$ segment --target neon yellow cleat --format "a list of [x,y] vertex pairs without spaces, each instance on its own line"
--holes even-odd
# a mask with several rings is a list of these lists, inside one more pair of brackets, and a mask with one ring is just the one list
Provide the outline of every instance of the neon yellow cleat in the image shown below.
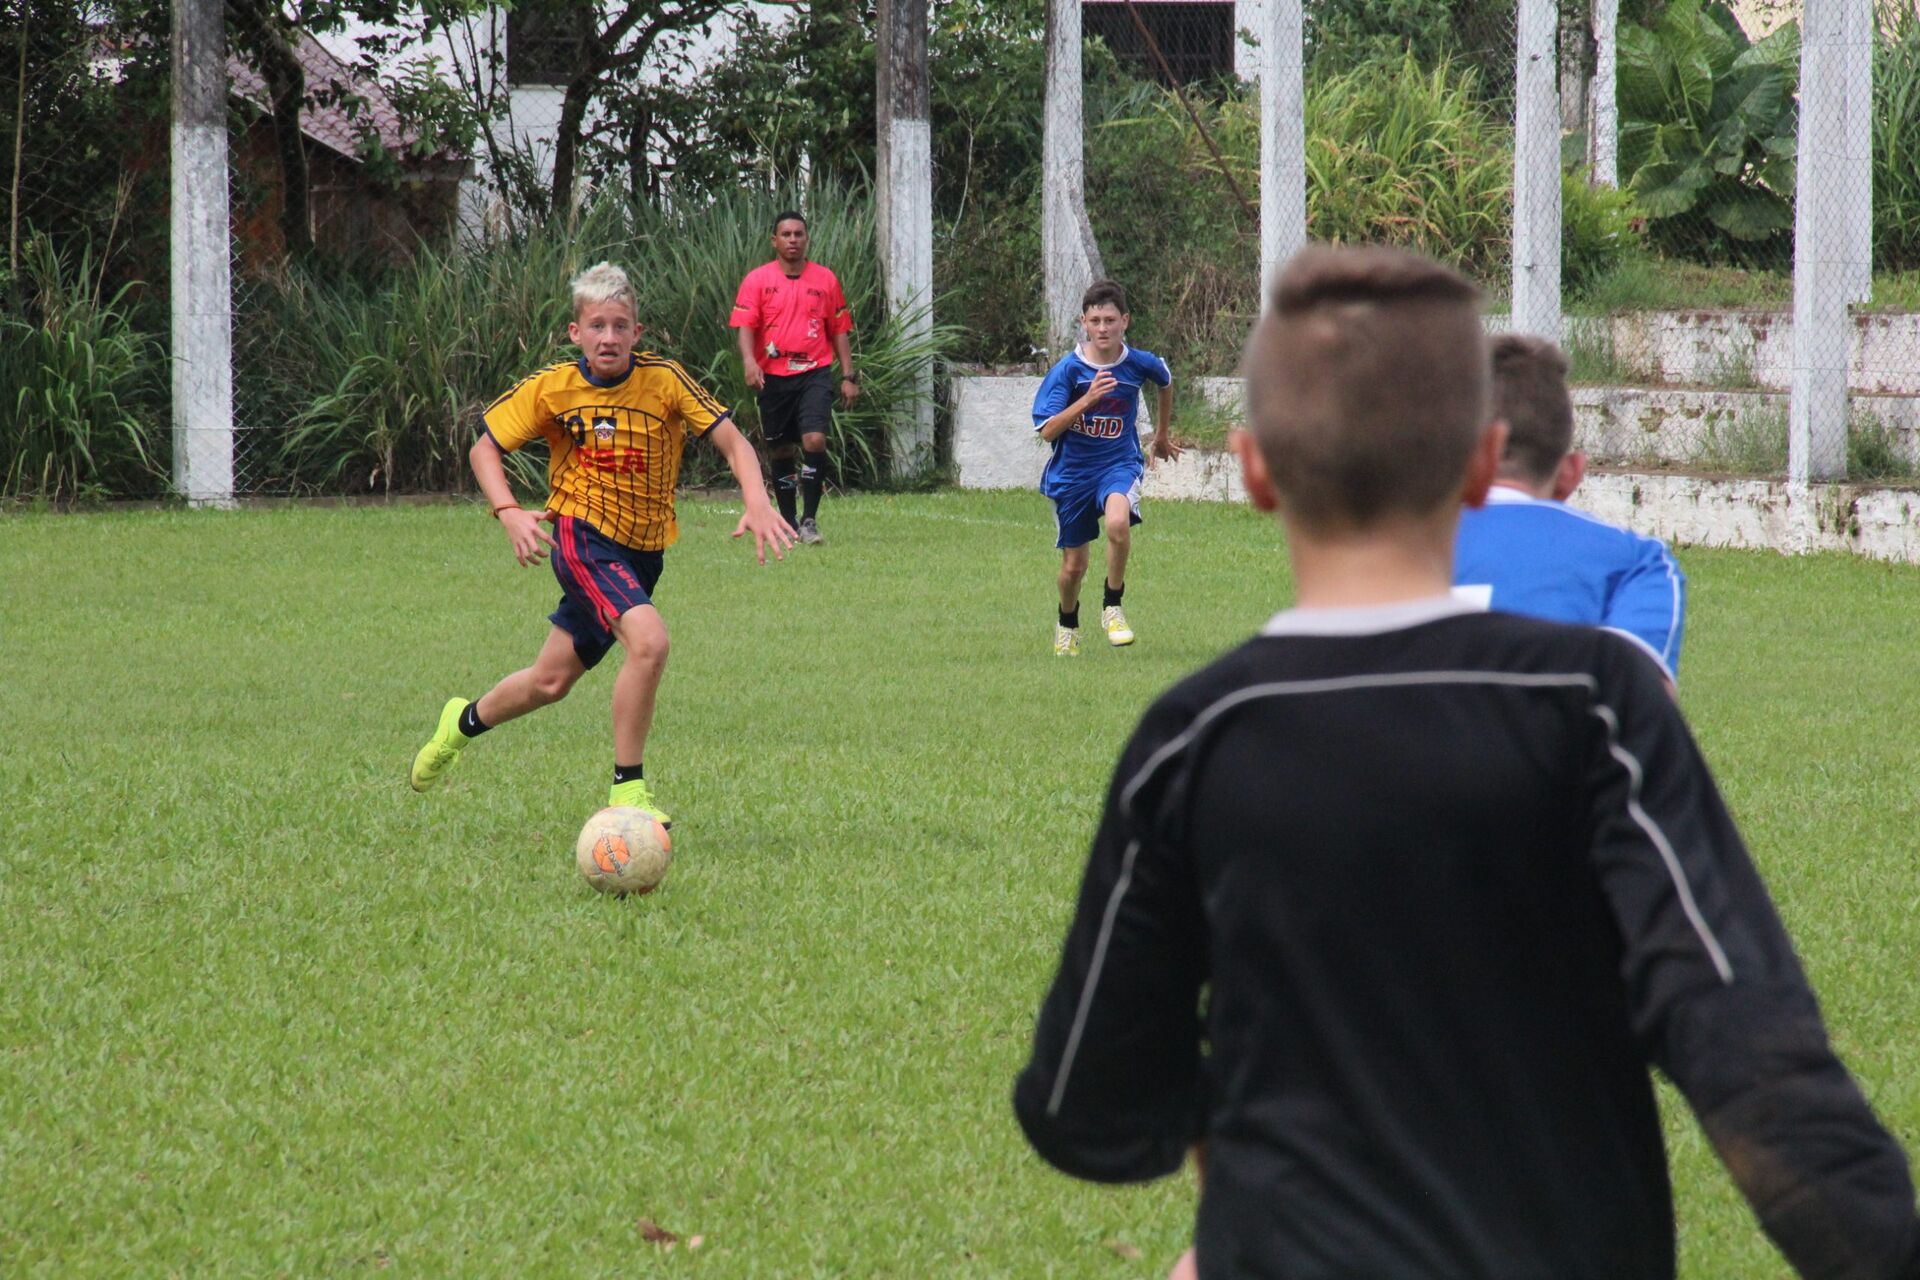
[[1128,645],[1134,642],[1135,637],[1120,606],[1105,606],[1101,611],[1101,624],[1111,645],[1118,647]]
[[1058,657],[1076,657],[1080,655],[1080,635],[1078,629],[1056,624],[1053,647],[1053,654]]
[[665,828],[671,828],[672,820],[656,803],[644,779],[635,779],[627,782],[614,784],[610,789],[608,803],[609,807],[633,807],[648,812]]
[[410,783],[414,790],[423,792],[432,789],[457,761],[461,749],[471,740],[460,733],[458,727],[462,713],[469,704],[465,698],[453,697],[443,707],[435,733],[416,755],[410,773]]

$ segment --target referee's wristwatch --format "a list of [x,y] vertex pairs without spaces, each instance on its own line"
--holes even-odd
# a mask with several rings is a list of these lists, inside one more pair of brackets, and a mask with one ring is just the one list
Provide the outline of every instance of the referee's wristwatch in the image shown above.
[[860,385],[860,381],[850,373],[843,373],[840,383],[852,383],[857,389]]

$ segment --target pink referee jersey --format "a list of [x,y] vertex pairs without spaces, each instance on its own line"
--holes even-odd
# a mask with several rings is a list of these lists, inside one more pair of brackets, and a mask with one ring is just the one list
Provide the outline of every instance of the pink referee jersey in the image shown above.
[[832,358],[832,337],[852,330],[852,320],[840,284],[832,270],[809,260],[797,277],[789,277],[776,259],[750,271],[741,283],[730,318],[731,327],[752,330],[759,362],[766,373],[775,376],[795,375],[828,365]]

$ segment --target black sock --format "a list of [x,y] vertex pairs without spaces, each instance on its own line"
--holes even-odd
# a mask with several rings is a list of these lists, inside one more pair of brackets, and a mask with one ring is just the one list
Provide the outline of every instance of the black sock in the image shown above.
[[798,481],[796,460],[791,456],[775,456],[770,459],[770,466],[774,482],[775,497],[782,514],[790,525],[796,521],[796,512]]
[[643,765],[639,762],[631,765],[622,765],[616,764],[614,768],[613,781],[615,785],[642,779],[644,775]]
[[822,478],[827,462],[827,456],[824,451],[817,452],[809,451],[803,454],[803,464],[800,470],[801,483],[804,502],[803,517],[811,520],[816,516],[822,494],[823,482]]
[[1117,587],[1103,581],[1104,591],[1103,608],[1121,606],[1124,592],[1124,585]]
[[477,710],[477,701],[468,703],[462,711],[458,725],[458,732],[470,739],[484,733],[491,727],[480,720]]
[[1059,625],[1076,630],[1079,626],[1079,611],[1077,605],[1070,611],[1063,609],[1059,610]]

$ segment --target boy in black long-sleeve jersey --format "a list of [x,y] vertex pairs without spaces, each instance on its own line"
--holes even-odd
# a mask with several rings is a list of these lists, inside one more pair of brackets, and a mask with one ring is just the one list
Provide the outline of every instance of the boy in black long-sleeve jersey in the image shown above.
[[1676,1269],[1671,1194],[1649,1065],[1678,1085],[1767,1232],[1802,1276],[1867,1280],[1920,1275],[1920,1226],[1906,1160],[1833,1053],[1802,969],[1655,662],[1611,633],[1475,611],[1448,596],[1457,511],[1482,501],[1501,461],[1502,429],[1487,426],[1487,356],[1474,286],[1445,268],[1399,251],[1311,249],[1288,266],[1246,352],[1251,431],[1235,442],[1252,502],[1285,524],[1299,598],[1251,640],[1159,698],[1122,754],[1014,1108],[1036,1151],[1069,1174],[1107,1182],[1167,1175],[1197,1146],[1206,1156],[1192,1258],[1200,1277],[1531,1277],[1660,1280]]

